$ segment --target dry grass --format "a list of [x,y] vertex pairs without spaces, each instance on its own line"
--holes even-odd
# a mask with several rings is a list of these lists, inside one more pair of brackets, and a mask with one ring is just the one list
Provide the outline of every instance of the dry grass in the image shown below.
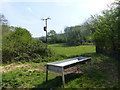
[[[16,70],[18,68],[31,67],[33,65],[29,64],[23,64],[19,65],[11,64],[10,65],[2,66],[0,66],[0,73],[6,73],[10,71]],[[45,69],[42,64],[35,64],[39,67],[43,67],[41,69],[39,68],[30,69],[27,71],[44,71]]]

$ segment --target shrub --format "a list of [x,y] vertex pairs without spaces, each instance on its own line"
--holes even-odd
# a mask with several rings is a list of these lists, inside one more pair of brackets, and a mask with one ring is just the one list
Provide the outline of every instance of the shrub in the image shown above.
[[17,61],[23,61],[21,62],[30,61],[32,59],[43,57],[48,57],[53,55],[51,49],[45,47],[47,46],[43,43],[42,42],[41,40],[37,40],[32,38],[31,35],[26,29],[15,27],[13,31],[8,30],[7,32],[4,32],[2,42],[3,42],[2,45],[2,59],[3,63],[5,63]]

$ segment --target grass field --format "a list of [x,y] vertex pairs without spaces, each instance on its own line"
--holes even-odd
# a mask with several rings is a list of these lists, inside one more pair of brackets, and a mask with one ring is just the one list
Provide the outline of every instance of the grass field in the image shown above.
[[[54,49],[57,55],[67,55],[68,57],[80,55],[90,56],[92,57],[92,63],[90,64],[80,65],[80,70],[84,71],[83,72],[83,74],[73,74],[65,75],[66,82],[65,87],[66,88],[112,88],[119,87],[118,82],[118,73],[117,69],[118,64],[116,59],[103,55],[99,54],[95,54],[95,46],[78,46],[70,47],[63,45],[56,44],[52,45],[49,45],[49,47]],[[7,88],[62,88],[61,77],[61,75],[51,72],[49,72],[49,76],[47,84],[45,81],[46,76],[45,78],[46,73],[45,70],[46,62],[39,63],[29,62],[23,63],[19,62],[17,63],[12,63],[7,65],[3,65],[3,67],[1,67],[4,72],[2,72],[2,78],[3,84],[2,82],[2,87]],[[64,59],[63,57],[62,59]]]
[[70,56],[74,56],[81,55],[87,53],[95,53],[95,46],[93,45],[88,45],[74,46],[68,46],[64,44],[53,44],[48,46],[53,49],[54,51],[55,49],[55,53],[58,55],[64,55],[69,57]]

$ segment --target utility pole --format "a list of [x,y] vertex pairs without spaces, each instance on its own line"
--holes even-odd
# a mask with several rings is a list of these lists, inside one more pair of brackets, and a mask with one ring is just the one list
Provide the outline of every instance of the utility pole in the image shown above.
[[40,19],[44,21],[45,21],[45,25],[43,29],[44,29],[45,32],[46,30],[46,49],[47,47],[47,20],[52,18],[47,18],[45,19]]

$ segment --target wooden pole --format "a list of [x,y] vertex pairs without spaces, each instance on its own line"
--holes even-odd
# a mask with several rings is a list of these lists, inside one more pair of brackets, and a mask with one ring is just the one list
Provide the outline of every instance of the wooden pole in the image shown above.
[[43,19],[41,20],[45,21],[45,26],[44,31],[46,31],[46,50],[47,48],[47,20],[52,18],[45,18],[47,19]]
[[47,19],[45,19],[46,31],[46,45],[47,43]]
[[47,48],[47,29],[46,31],[46,50]]

